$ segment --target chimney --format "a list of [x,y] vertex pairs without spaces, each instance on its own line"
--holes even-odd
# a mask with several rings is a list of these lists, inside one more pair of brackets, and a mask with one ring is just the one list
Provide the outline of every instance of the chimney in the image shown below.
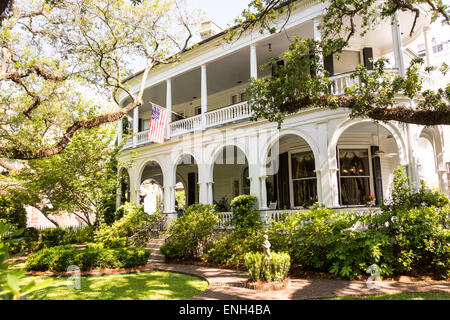
[[210,20],[206,21],[201,23],[201,27],[200,34],[202,41],[207,39],[221,32],[222,30],[219,26],[212,21]]

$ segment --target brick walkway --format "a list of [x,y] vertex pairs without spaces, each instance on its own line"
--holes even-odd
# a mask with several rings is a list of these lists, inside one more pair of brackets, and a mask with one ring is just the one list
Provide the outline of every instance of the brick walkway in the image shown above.
[[156,269],[166,271],[171,271],[195,275],[206,279],[210,284],[207,290],[192,298],[194,300],[235,300],[239,299],[262,300],[295,300],[354,295],[360,296],[364,295],[409,292],[416,292],[437,291],[450,293],[450,282],[436,281],[401,282],[395,281],[383,281],[380,285],[378,289],[369,289],[364,281],[335,280],[321,279],[291,279],[289,287],[283,290],[275,291],[258,291],[245,288],[244,285],[247,280],[247,272],[225,269],[209,268],[191,265],[179,265],[173,264],[157,263],[152,266]]

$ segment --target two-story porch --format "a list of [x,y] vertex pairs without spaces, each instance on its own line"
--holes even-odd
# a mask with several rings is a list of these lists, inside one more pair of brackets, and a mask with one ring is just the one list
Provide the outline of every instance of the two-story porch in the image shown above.
[[[250,78],[272,77],[272,69],[259,70],[261,65],[285,51],[294,36],[321,38],[317,27],[320,10],[313,6],[294,13],[285,33],[273,35],[247,35],[231,44],[222,42],[219,38],[207,41],[191,52],[177,65],[160,67],[149,79],[144,95],[145,104],[128,115],[130,125],[119,124],[119,139],[124,130],[135,133],[127,141],[119,156],[120,161],[132,161],[126,175],[130,186],[124,189],[123,198],[139,204],[142,200],[142,183],[151,181],[160,187],[164,212],[173,215],[176,210],[175,187],[182,184],[185,192],[185,207],[196,202],[211,204],[216,203],[226,210],[233,196],[249,193],[258,195],[258,209],[298,209],[317,201],[331,207],[365,206],[364,195],[375,194],[378,202],[389,196],[393,168],[403,165],[414,182],[427,175],[418,169],[423,155],[419,148],[431,150],[436,176],[429,180],[442,190],[447,190],[443,158],[443,138],[439,128],[426,129],[415,126],[395,124],[378,124],[366,119],[350,120],[347,111],[313,109],[289,116],[279,131],[273,123],[265,121],[250,122],[251,110],[247,102],[246,89]],[[387,24],[362,38],[356,37],[340,57],[328,57],[327,69],[333,77],[335,94],[342,94],[345,87],[353,84],[350,75],[359,63],[370,68],[372,59],[391,55],[393,72],[402,73],[411,53],[406,54],[402,48],[425,34],[426,21],[421,20],[414,34],[409,36],[408,25]],[[146,135],[151,114],[150,102],[163,106],[171,113],[165,143],[161,145],[151,143]],[[399,20],[409,21],[407,14]]]

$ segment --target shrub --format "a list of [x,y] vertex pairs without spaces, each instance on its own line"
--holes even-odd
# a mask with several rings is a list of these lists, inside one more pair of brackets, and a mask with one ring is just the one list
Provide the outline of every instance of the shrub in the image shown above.
[[90,248],[83,250],[75,250],[72,245],[67,245],[44,249],[38,252],[31,254],[28,258],[25,265],[26,270],[31,271],[58,271],[60,272],[67,271],[68,267],[74,265],[79,267],[83,271],[87,271],[94,268],[132,268],[146,264],[150,255],[148,251],[143,248],[120,248],[116,249],[100,248]]
[[262,233],[257,231],[253,231],[245,235],[238,232],[234,232],[227,234],[222,234],[214,241],[213,241],[211,249],[202,257],[203,260],[213,262],[221,265],[232,266],[238,266],[243,264],[244,260],[244,256],[247,252],[256,251],[262,251]]
[[255,208],[257,197],[253,195],[241,195],[236,197],[232,200],[230,205],[232,210],[233,214],[231,222],[237,232],[240,232],[245,234],[249,232],[254,230],[261,229],[262,223],[258,212]]
[[426,186],[425,182],[421,181],[420,187],[417,189],[411,185],[409,178],[405,176],[403,168],[401,167],[394,170],[393,186],[391,197],[382,207],[384,211],[390,211],[405,210],[425,206],[433,206],[441,208],[449,204],[450,202],[446,195],[436,190],[432,190]]
[[58,228],[52,228],[44,229],[42,232],[42,241],[44,246],[47,247],[53,247],[67,244],[74,243],[76,242],[75,238],[71,235],[68,229],[64,228],[56,227]]
[[126,246],[126,238],[131,236],[137,232],[140,228],[161,218],[161,216],[159,212],[149,215],[145,213],[142,206],[137,207],[130,203],[126,203],[118,209],[119,212],[123,212],[123,217],[116,221],[111,226],[105,225],[98,230],[94,232],[94,241],[104,243],[106,247],[114,248]]
[[246,254],[244,258],[245,264],[249,273],[250,281],[254,282],[260,280],[264,280],[268,282],[275,281],[283,281],[287,277],[290,267],[290,257],[288,253],[282,252],[280,253],[272,252],[272,258],[270,259],[263,254],[258,252],[254,253],[251,252]]
[[166,256],[174,258],[198,258],[203,253],[208,251],[211,245],[211,238],[219,220],[215,211],[215,207],[210,205],[194,204],[189,207],[181,218],[177,219],[171,226],[169,230],[172,239],[161,246],[161,250]]
[[11,230],[16,230],[22,228],[26,228],[27,218],[27,214],[23,204],[21,200],[17,197],[5,194],[0,194],[0,223],[7,224],[11,225]]
[[397,212],[397,213],[391,224],[390,231],[395,237],[395,245],[396,267],[399,271],[408,273],[412,271],[422,273],[427,273],[430,271],[439,277],[445,278],[450,276],[450,205],[443,208],[429,207],[424,206],[422,207]]

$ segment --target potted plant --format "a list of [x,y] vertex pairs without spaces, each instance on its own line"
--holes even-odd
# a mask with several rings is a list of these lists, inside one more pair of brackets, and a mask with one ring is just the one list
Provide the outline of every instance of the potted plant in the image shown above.
[[366,205],[371,206],[375,206],[375,195],[371,194],[367,195],[364,196],[364,202],[365,200]]

